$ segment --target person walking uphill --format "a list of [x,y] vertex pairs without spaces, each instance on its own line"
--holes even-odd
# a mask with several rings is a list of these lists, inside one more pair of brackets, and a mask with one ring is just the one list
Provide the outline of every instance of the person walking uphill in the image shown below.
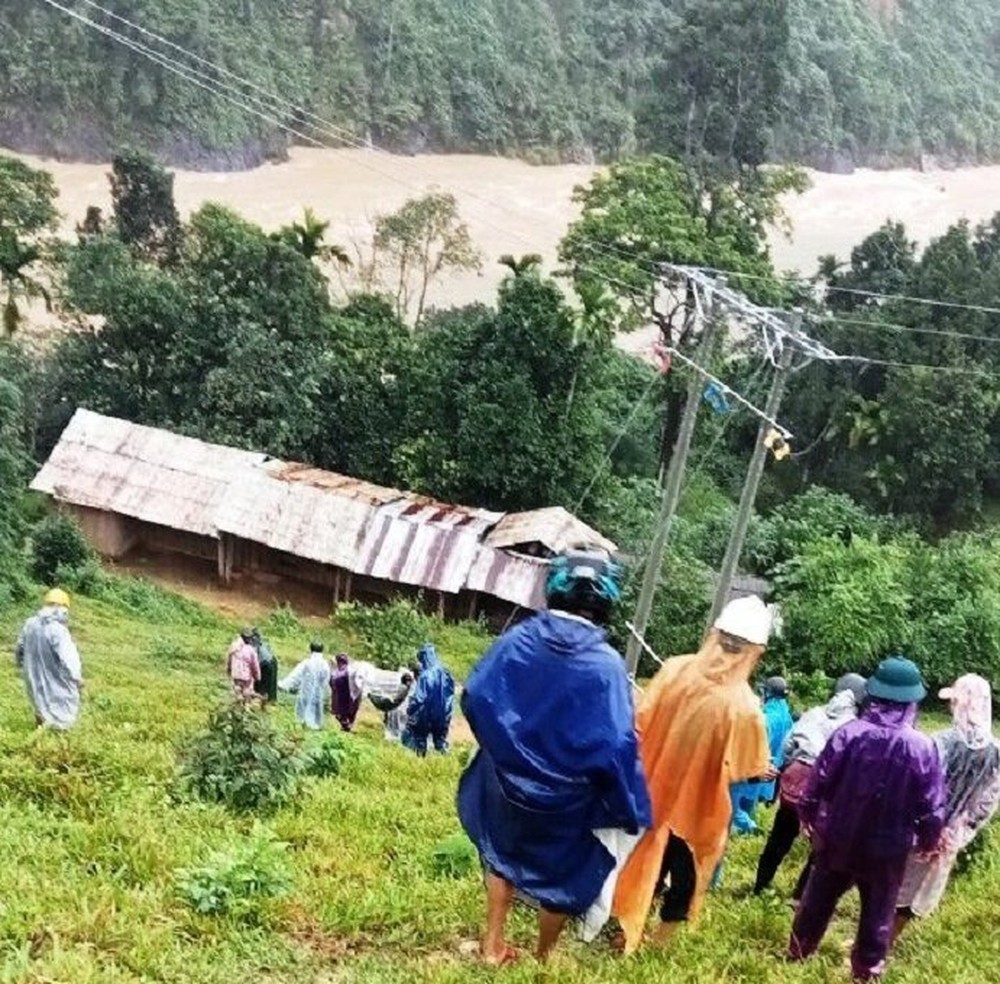
[[698,915],[714,871],[724,851],[731,817],[730,786],[736,782],[767,775],[770,767],[764,717],[748,682],[769,640],[773,615],[758,597],[744,597],[728,603],[697,654],[668,659],[646,689],[637,714],[642,761],[652,803],[652,825],[628,861],[617,884],[612,911],[624,930],[626,952],[633,952],[641,942],[658,881],[669,884],[662,901],[660,939],[665,939],[679,924]]
[[16,644],[15,661],[23,676],[28,696],[34,709],[36,726],[68,731],[75,724],[80,709],[83,680],[81,659],[68,627],[70,600],[67,593],[55,587],[44,596],[42,608],[24,623]]
[[407,706],[407,724],[401,738],[402,744],[422,757],[427,753],[428,739],[432,739],[435,750],[443,754],[448,751],[448,737],[453,709],[454,681],[448,670],[442,666],[434,645],[428,642],[422,645],[418,654],[420,670]]
[[292,672],[277,684],[282,691],[297,692],[296,709],[296,717],[309,730],[318,730],[323,727],[324,710],[328,697],[331,674],[330,664],[323,654],[324,645],[316,639],[310,643],[310,655],[299,663]]
[[945,771],[946,790],[945,823],[938,851],[931,857],[910,854],[897,904],[896,934],[901,932],[909,918],[927,916],[939,905],[959,853],[969,845],[976,835],[992,818],[1000,803],[1000,742],[992,734],[992,701],[989,683],[980,676],[970,674],[961,677],[950,687],[941,691],[939,697],[950,702],[953,719],[952,727],[933,736]]
[[944,821],[944,779],[935,743],[914,727],[918,706],[927,693],[916,665],[900,656],[884,660],[867,683],[868,703],[858,719],[835,731],[816,762],[798,812],[805,827],[812,832],[813,866],[794,920],[789,948],[789,959],[802,960],[818,948],[842,894],[856,884],[861,900],[861,914],[851,959],[854,980],[875,980],[882,974],[892,937],[895,909],[907,858],[912,848],[926,854],[936,848]]
[[487,964],[505,964],[518,956],[505,942],[506,919],[515,894],[540,907],[537,957],[545,959],[557,942],[568,916],[582,916],[598,898],[616,862],[595,832],[621,829],[635,835],[650,824],[650,805],[638,755],[629,680],[621,656],[608,645],[604,628],[614,604],[620,599],[619,570],[602,550],[581,547],[553,559],[546,584],[547,609],[501,635],[472,672],[462,697],[463,710],[480,748],[460,780],[457,809],[463,826],[478,850],[486,873],[487,923],[481,953]]

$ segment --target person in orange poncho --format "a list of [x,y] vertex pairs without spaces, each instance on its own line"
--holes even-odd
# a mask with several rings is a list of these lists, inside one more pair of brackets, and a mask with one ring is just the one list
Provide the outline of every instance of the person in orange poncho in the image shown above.
[[663,924],[656,936],[663,941],[683,921],[696,919],[715,868],[724,852],[731,815],[730,784],[771,774],[766,731],[760,705],[748,682],[770,638],[772,613],[758,597],[744,597],[728,603],[697,654],[668,659],[643,694],[636,716],[642,760],[653,808],[653,826],[639,842],[618,879],[612,910],[623,928],[626,953],[639,947],[657,886],[665,885],[661,914]]

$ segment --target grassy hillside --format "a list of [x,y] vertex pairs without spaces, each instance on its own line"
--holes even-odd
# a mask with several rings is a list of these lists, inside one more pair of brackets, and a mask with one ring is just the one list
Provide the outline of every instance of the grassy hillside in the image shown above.
[[[383,742],[376,719],[368,714],[353,740],[363,755],[337,779],[313,780],[299,801],[265,823],[290,849],[294,885],[288,898],[267,903],[251,921],[195,915],[179,898],[175,873],[251,836],[253,822],[173,796],[176,743],[203,725],[207,711],[226,693],[218,663],[233,626],[207,613],[162,602],[155,623],[108,604],[79,600],[72,613],[88,676],[86,706],[79,728],[66,737],[35,732],[21,686],[11,667],[0,678],[0,821],[5,862],[0,868],[0,980],[15,982],[232,982],[470,982],[483,980],[483,973],[467,953],[481,918],[480,882],[475,872],[455,879],[439,875],[429,861],[435,844],[458,829],[452,800],[464,753],[422,761]],[[700,930],[683,938],[671,953],[620,961],[601,948],[566,947],[544,981],[822,982],[845,979],[841,965],[848,924],[838,923],[818,961],[800,968],[780,962],[791,918],[785,901],[741,899],[761,840],[736,844]],[[914,930],[902,945],[888,982],[978,982],[994,979],[998,956],[994,902],[1000,887],[1000,850],[994,845],[973,874],[958,881],[939,916]],[[331,646],[352,642],[329,624],[298,625],[285,614],[270,622],[279,655],[286,667],[310,633],[321,632]],[[441,630],[437,641],[452,664],[467,670],[473,647],[468,630]],[[539,980],[531,961],[494,977],[515,982]],[[0,638],[10,644],[22,613],[0,618]],[[294,730],[291,707],[285,702],[274,712],[283,727]],[[520,941],[528,943],[531,923],[523,913],[515,928]],[[787,892],[796,872],[791,862],[780,877]]]
[[[537,157],[606,158],[656,146],[659,87],[673,76],[665,58],[687,0],[233,0],[118,1],[114,10],[330,120],[358,138],[369,137],[394,148],[522,153]],[[914,161],[924,152],[957,159],[995,158],[1000,149],[1000,72],[997,51],[1000,11],[992,0],[822,0],[786,0],[791,39],[773,148],[778,157],[841,165],[854,161]],[[0,142],[16,149],[102,159],[121,142],[141,143],[179,164],[241,167],[280,151],[284,138],[273,126],[134,54],[38,0],[0,0]],[[72,8],[121,30],[125,28],[79,0],[65,0]],[[305,126],[289,112],[285,121]]]

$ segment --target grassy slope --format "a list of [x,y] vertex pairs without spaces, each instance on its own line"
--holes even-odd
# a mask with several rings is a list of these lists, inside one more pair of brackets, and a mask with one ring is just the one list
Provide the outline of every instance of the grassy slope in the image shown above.
[[[278,835],[292,844],[297,881],[293,895],[273,908],[264,928],[247,929],[223,920],[193,916],[174,895],[173,873],[246,832],[250,825],[215,808],[170,800],[175,741],[201,726],[208,708],[226,691],[217,664],[233,627],[220,622],[197,628],[175,623],[157,628],[102,603],[81,601],[74,610],[75,629],[90,681],[85,715],[70,737],[35,733],[19,681],[9,669],[0,676],[0,846],[0,981],[62,982],[187,981],[207,984],[244,978],[262,982],[403,981],[471,982],[485,975],[459,948],[463,941],[475,939],[482,910],[478,879],[440,880],[431,875],[427,860],[434,843],[458,829],[452,803],[462,755],[421,761],[383,742],[375,716],[367,715],[355,740],[370,747],[369,761],[338,780],[315,781],[296,808],[283,811],[271,822]],[[701,928],[680,941],[673,953],[619,961],[601,949],[569,945],[544,979],[564,981],[830,981],[843,979],[841,946],[849,927],[838,922],[819,960],[803,968],[780,963],[791,915],[783,901],[739,899],[761,841],[742,841],[730,854],[723,888],[712,898]],[[916,928],[903,944],[889,981],[997,981],[1000,947],[995,929],[995,900],[1000,889],[1000,852],[995,844],[976,874],[957,883],[939,917]],[[467,664],[476,640],[463,630],[439,638],[443,651],[462,650],[456,664]],[[280,659],[287,666],[307,636],[305,629],[275,638]],[[537,968],[528,963],[498,976],[511,981],[537,980]],[[0,622],[3,645],[13,638],[18,620],[11,616]],[[531,923],[520,913],[514,931],[527,943]],[[289,703],[278,708],[281,721],[294,726]],[[780,877],[786,890],[796,871],[790,862]]]

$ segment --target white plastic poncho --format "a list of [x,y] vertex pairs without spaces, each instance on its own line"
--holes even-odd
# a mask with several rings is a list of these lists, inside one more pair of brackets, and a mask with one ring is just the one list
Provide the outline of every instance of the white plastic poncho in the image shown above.
[[856,718],[858,713],[856,700],[852,690],[844,690],[834,695],[826,705],[813,708],[805,712],[794,725],[785,743],[783,751],[785,763],[800,762],[811,766],[815,763],[832,734],[842,726]]
[[403,683],[403,676],[409,671],[404,667],[400,667],[396,670],[384,670],[367,661],[352,660],[350,666],[350,683],[352,697],[369,697],[378,709],[381,702],[390,703],[401,701],[398,707],[384,712],[384,734],[387,741],[399,741],[407,723],[406,706],[405,698],[413,686]]
[[293,671],[277,684],[282,691],[297,692],[296,714],[299,721],[306,727],[316,731],[323,727],[324,709],[330,697],[330,682],[331,672],[329,662],[321,653],[314,653],[300,662]]
[[68,610],[60,606],[46,606],[25,622],[18,639],[15,654],[17,666],[21,668],[27,692],[38,718],[43,725],[66,731],[76,723],[81,703],[82,667],[79,653],[67,626]]

